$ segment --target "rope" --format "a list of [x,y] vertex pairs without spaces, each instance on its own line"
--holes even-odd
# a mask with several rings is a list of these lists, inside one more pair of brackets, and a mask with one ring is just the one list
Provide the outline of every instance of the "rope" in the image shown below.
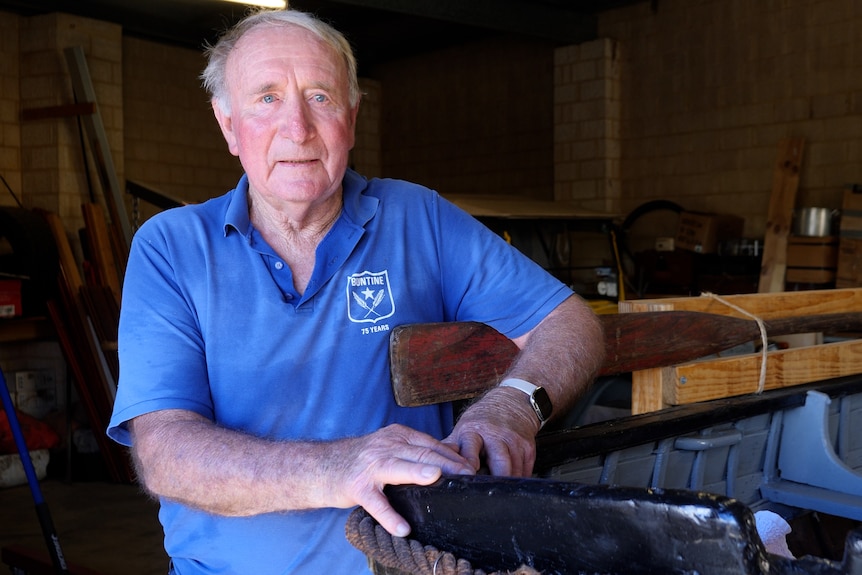
[[750,318],[756,321],[760,332],[762,345],[761,356],[761,364],[758,385],[756,392],[758,394],[762,393],[765,388],[765,384],[767,365],[768,344],[766,328],[763,320],[751,313],[719,296],[710,292],[704,292],[700,294],[704,297],[709,297],[735,310],[741,314]]
[[488,574],[480,569],[474,570],[469,562],[463,559],[459,559],[449,552],[443,552],[430,545],[423,545],[416,540],[393,536],[383,529],[363,508],[358,507],[349,515],[345,530],[347,539],[355,547],[364,553],[372,561],[387,569],[386,575],[397,575],[392,569],[396,570],[398,575],[540,575],[537,571],[522,565],[515,571],[498,571]]

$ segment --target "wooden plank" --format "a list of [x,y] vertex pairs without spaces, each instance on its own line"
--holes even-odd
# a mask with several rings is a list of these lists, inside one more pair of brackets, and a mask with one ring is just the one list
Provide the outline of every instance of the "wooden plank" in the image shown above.
[[85,233],[89,244],[90,256],[98,277],[100,284],[110,289],[118,305],[121,297],[120,276],[112,247],[110,234],[102,207],[95,203],[85,203],[81,205],[86,227]]
[[[685,364],[664,370],[662,387],[668,391],[667,403],[677,405],[741,395],[756,392],[760,375],[762,354],[757,353],[741,356],[716,359]],[[769,390],[862,373],[862,339],[776,351],[768,353],[764,389]]]
[[758,293],[784,292],[787,242],[791,227],[793,212],[795,205],[804,146],[804,138],[787,138],[780,141],[777,161],[774,168],[773,185],[768,212]]
[[119,305],[113,293],[107,286],[85,286],[82,290],[82,298],[90,319],[101,356],[110,372],[105,375],[112,383],[109,392],[112,398],[115,394],[115,387],[119,377],[118,340]]
[[56,335],[49,320],[44,317],[24,317],[26,318],[3,319],[0,323],[0,343],[19,342],[54,338]]
[[836,272],[835,268],[802,268],[788,267],[786,270],[786,281],[789,283],[828,284],[834,282],[836,278]]
[[596,219],[610,221],[622,215],[616,213],[604,212],[585,209],[572,202],[526,199],[514,196],[486,195],[446,195],[445,198],[475,217],[489,217],[511,219]]
[[[744,294],[719,296],[725,300],[763,319],[771,319],[797,316],[862,311],[862,288],[846,288],[773,293]],[[647,311],[696,311],[751,319],[722,302],[711,297],[703,296],[640,300],[619,301],[619,313],[627,313]]]
[[641,414],[656,411],[663,409],[669,405],[664,396],[663,386],[664,382],[668,378],[662,374],[663,368],[652,368],[638,371],[632,373],[632,402],[631,411],[633,415]]
[[27,121],[86,115],[95,113],[95,104],[91,102],[79,103],[27,109],[23,110],[21,114],[22,120]]
[[55,241],[63,277],[71,292],[78,293],[84,284],[78,265],[77,261],[71,249],[71,246],[64,226],[58,215],[51,212],[44,211],[40,212],[47,222]]
[[66,361],[73,374],[76,387],[106,466],[113,480],[122,483],[134,482],[134,476],[127,450],[109,439],[104,432],[110,419],[115,382],[111,379],[110,366],[106,370],[103,364],[101,344],[96,341],[90,319],[85,309],[82,292],[85,288],[62,222],[56,214],[44,211],[43,215],[51,228],[60,258],[60,271],[58,280],[59,294],[58,301],[48,301],[48,309]]
[[[103,188],[112,223],[120,237],[116,241],[127,250],[131,244],[132,232],[123,192],[118,180],[105,130],[99,110],[97,105],[95,112],[82,117],[83,122]],[[80,102],[88,102],[96,104],[97,100],[83,49],[79,46],[67,47],[64,52],[69,69],[76,98]]]

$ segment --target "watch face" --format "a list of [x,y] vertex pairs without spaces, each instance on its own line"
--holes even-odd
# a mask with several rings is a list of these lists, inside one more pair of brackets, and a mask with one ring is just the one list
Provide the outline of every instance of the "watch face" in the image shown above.
[[536,410],[539,417],[543,422],[550,418],[552,411],[552,404],[549,396],[544,388],[539,387],[532,394],[531,398],[533,405]]

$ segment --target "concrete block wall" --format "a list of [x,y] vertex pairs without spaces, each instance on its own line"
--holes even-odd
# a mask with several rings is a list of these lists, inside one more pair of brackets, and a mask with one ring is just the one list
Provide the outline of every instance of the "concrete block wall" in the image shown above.
[[[62,49],[78,44],[83,47],[120,186],[129,178],[189,202],[200,202],[233,188],[242,171],[239,161],[229,153],[198,77],[206,62],[201,52],[123,36],[119,26],[95,20],[59,14],[26,18],[0,11],[0,172],[26,208],[40,208],[60,214],[74,248],[78,251],[76,233],[83,224],[80,203],[89,200],[91,185],[98,199],[104,194],[87,145],[88,180],[77,120],[74,116],[22,122],[21,110],[66,105],[74,102],[71,78]],[[380,122],[381,84],[365,79],[361,82],[364,95],[357,127],[357,143],[351,158],[353,165],[369,176],[381,174]],[[134,225],[157,212],[157,208],[126,196],[126,209]],[[15,205],[15,199],[4,189],[0,190],[0,205]]]
[[[6,16],[0,12],[0,174],[7,184],[0,186],[0,206],[17,206],[16,195],[19,201],[22,193],[20,106],[19,81],[19,32],[20,18],[13,15]],[[11,187],[11,194],[5,186]]]
[[[141,39],[126,37],[123,41],[123,68],[126,178],[191,203],[199,202],[224,193],[233,188],[242,172],[239,160],[230,154],[214,116],[206,92],[202,87],[199,76],[206,63],[201,51],[180,48]],[[133,213],[134,218],[140,223],[159,210],[153,206],[141,201],[136,207],[139,213]]]
[[796,205],[840,208],[842,187],[847,183],[862,182],[862,4],[856,0],[803,0],[761,1],[739,0],[663,0],[657,4],[646,2],[600,15],[599,35],[616,40],[621,46],[622,129],[621,202],[626,212],[649,199],[671,199],[692,210],[734,213],[746,218],[745,234],[756,238],[764,233],[779,139],[797,135],[807,139]]
[[372,75],[384,85],[382,113],[383,168],[386,175],[420,182],[445,194],[481,194],[510,195],[544,199],[553,199],[553,47],[541,43],[506,40],[485,40],[390,62],[375,69]]
[[[121,28],[113,24],[56,13],[20,19],[20,100],[22,108],[33,109],[71,104],[75,101],[71,78],[64,54],[65,48],[80,46],[84,51],[100,114],[118,179],[123,179],[123,104]],[[106,193],[101,190],[91,151],[85,156],[81,141],[82,134],[76,117],[62,117],[21,122],[21,146],[22,194],[25,206],[41,208],[59,214],[75,247],[75,231],[83,226],[82,203],[90,200],[91,193],[97,198]]]
[[554,55],[555,68],[554,91],[554,199],[576,202],[586,208],[610,212],[619,212],[621,151],[620,142],[621,117],[619,44],[608,37],[594,41],[557,49]]
[[[650,199],[673,199],[688,209],[736,213],[746,218],[745,235],[763,235],[778,141],[789,134],[807,138],[797,204],[838,207],[843,184],[862,181],[862,4],[855,0],[664,0],[606,12],[599,17],[600,41],[558,49],[556,68],[552,45],[489,40],[393,62],[374,71],[375,84],[369,82],[352,163],[366,173],[414,179],[446,193],[508,194],[541,199],[573,199],[591,207],[626,213]],[[0,171],[28,205],[61,209],[64,217],[80,218],[78,202],[87,193],[75,122],[71,119],[21,123],[20,108],[72,102],[61,47],[67,43],[84,41],[101,106],[112,108],[104,119],[120,176],[148,182],[174,193],[193,189],[196,197],[222,193],[239,172],[236,162],[227,154],[196,78],[204,62],[199,53],[121,38],[121,31],[112,25],[59,15],[24,18],[0,12]],[[51,195],[62,189],[76,198],[63,204]],[[186,167],[164,167],[183,157]],[[57,150],[42,148],[44,142],[56,142]],[[11,203],[8,194],[0,193],[0,202]]]

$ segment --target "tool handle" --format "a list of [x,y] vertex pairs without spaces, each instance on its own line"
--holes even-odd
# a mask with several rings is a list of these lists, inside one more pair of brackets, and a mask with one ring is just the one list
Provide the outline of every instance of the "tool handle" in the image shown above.
[[21,428],[3,372],[0,369],[0,396],[20,458],[31,492],[35,505],[37,516],[56,572],[60,575],[67,575],[69,572],[49,510],[42,494],[37,476]]

